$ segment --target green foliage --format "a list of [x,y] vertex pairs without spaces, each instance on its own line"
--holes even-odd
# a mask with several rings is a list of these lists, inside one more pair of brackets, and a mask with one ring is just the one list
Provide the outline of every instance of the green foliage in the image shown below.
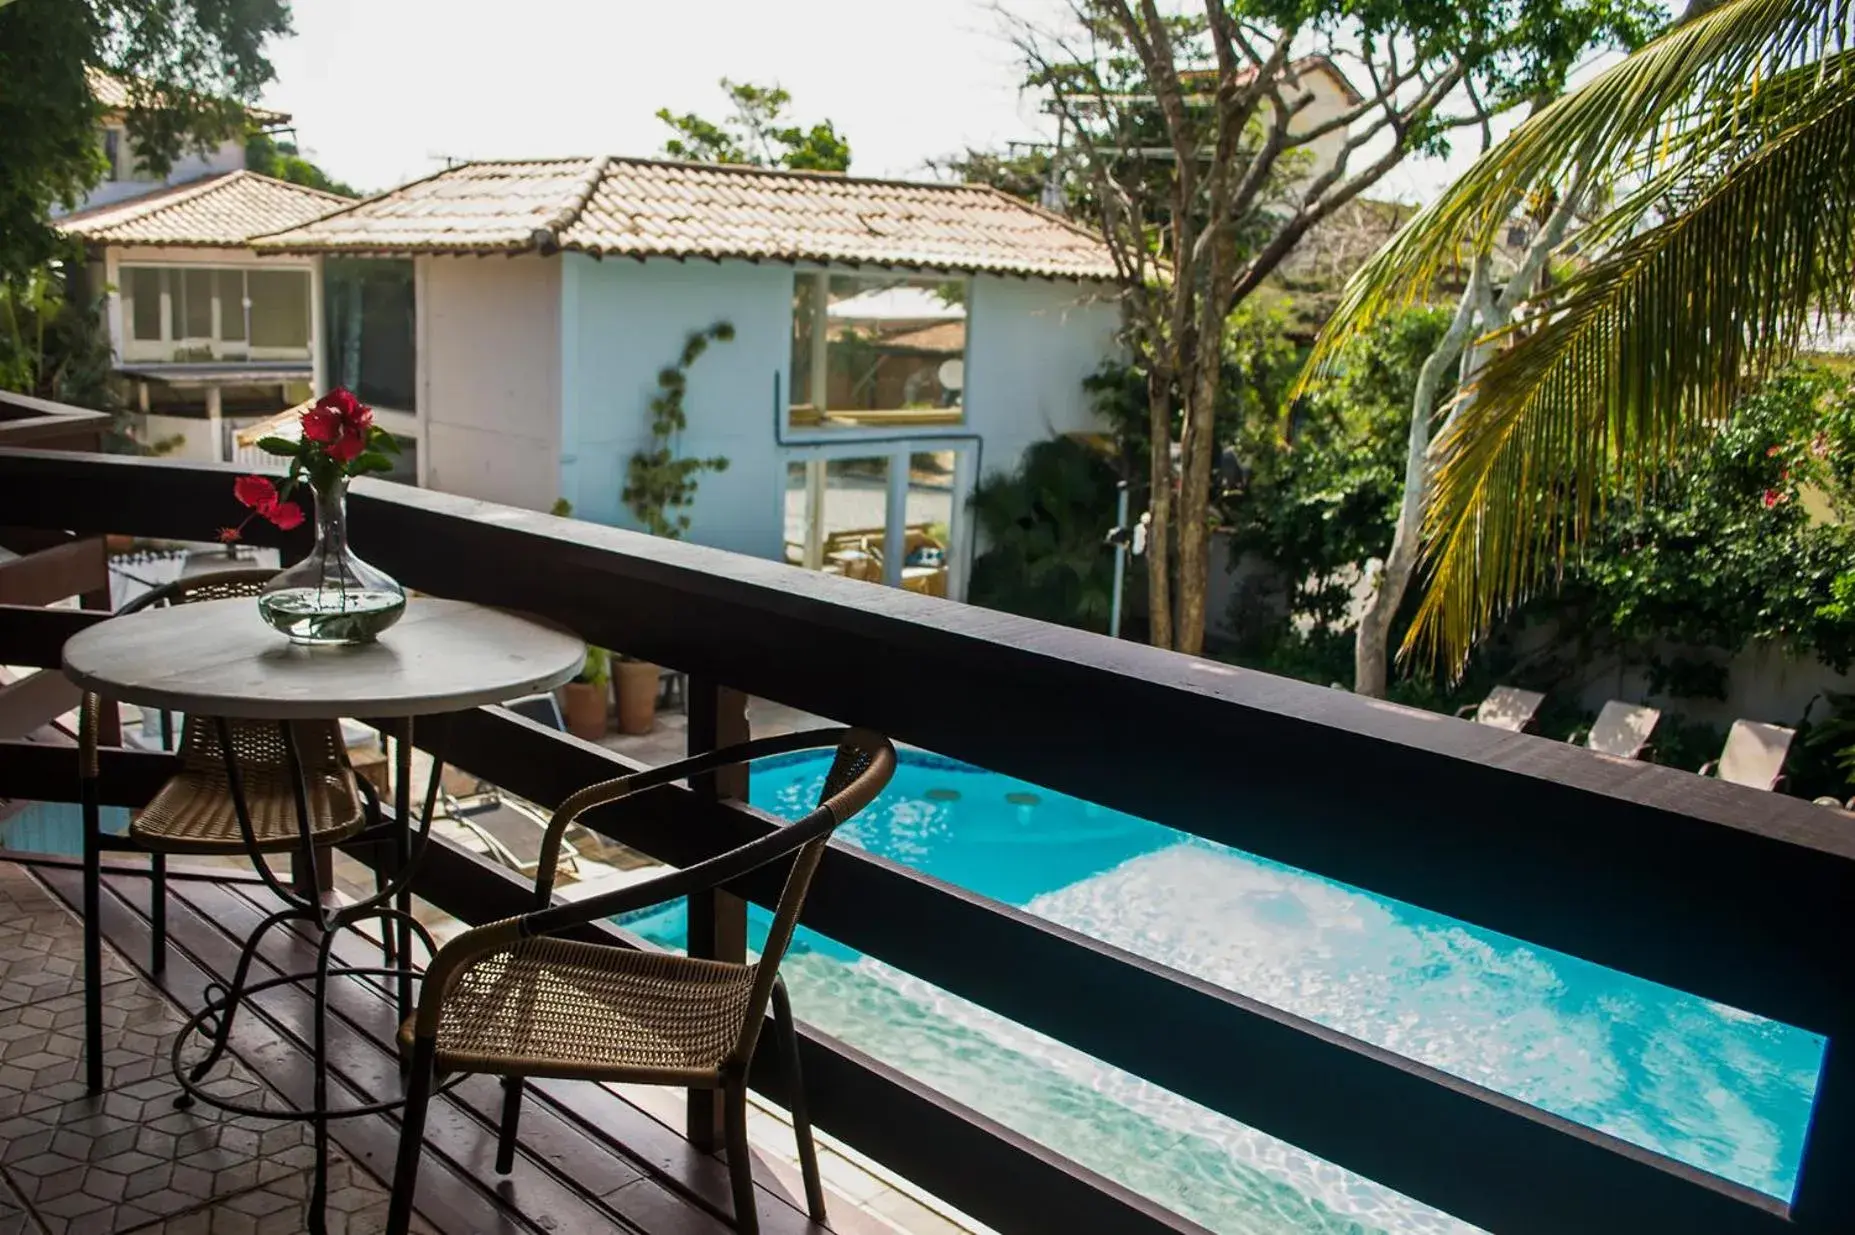
[[706,350],[711,340],[725,342],[733,340],[734,328],[724,321],[690,334],[675,364],[660,371],[658,378],[659,391],[650,401],[652,445],[632,455],[622,498],[649,533],[677,539],[691,526],[691,518],[682,511],[693,503],[702,471],[725,471],[727,458],[677,458],[676,448],[681,432],[688,426],[685,405],[688,370]]
[[58,238],[47,221],[55,205],[74,206],[106,171],[97,132],[103,113],[92,94],[88,74],[94,70],[121,77],[131,94],[126,122],[129,138],[147,170],[162,175],[187,148],[209,148],[246,127],[242,101],[252,101],[273,72],[262,48],[266,39],[289,32],[288,0],[19,0],[0,8],[0,216],[0,278],[21,278],[58,254]]
[[1072,438],[1059,436],[1028,448],[1016,472],[990,474],[977,485],[969,503],[987,548],[974,561],[968,588],[970,603],[1105,633],[1111,607],[1113,556],[1105,541],[1114,520],[1117,478],[1113,465],[1098,451]]
[[[1247,480],[1223,501],[1223,522],[1230,530],[1233,553],[1253,553],[1274,566],[1292,590],[1288,619],[1300,626],[1330,627],[1346,618],[1352,572],[1370,558],[1383,558],[1389,551],[1402,491],[1407,431],[1418,371],[1448,325],[1447,311],[1415,310],[1385,321],[1350,344],[1334,382],[1295,406],[1286,435],[1259,419],[1246,441]],[[1343,637],[1346,671],[1326,679],[1351,681],[1351,632]],[[1321,664],[1338,664],[1338,641],[1321,657]]]
[[352,197],[362,195],[354,187],[329,176],[315,164],[302,157],[296,145],[288,141],[281,141],[262,131],[253,131],[247,138],[245,148],[245,165],[247,170],[326,192]]
[[664,153],[673,158],[697,162],[839,172],[848,171],[851,155],[850,146],[829,120],[806,127],[786,122],[791,95],[778,85],[767,87],[721,79],[720,84],[733,110],[733,115],[716,123],[692,113],[677,115],[663,107],[655,115],[677,135],[665,141]]
[[69,266],[38,267],[18,276],[0,278],[0,387],[99,411],[121,411],[121,403],[111,382],[113,360],[100,296],[93,299],[71,299],[66,277]]
[[612,655],[606,649],[595,646],[589,646],[582,668],[575,676],[574,681],[602,688],[610,682]]
[[[1855,595],[1855,529],[1846,521],[1855,487],[1855,384],[1819,370],[1793,368],[1738,405],[1731,421],[1712,436],[1681,475],[1669,474],[1641,497],[1616,503],[1587,540],[1584,556],[1569,568],[1559,599],[1539,606],[1580,615],[1581,626],[1606,636],[1628,655],[1645,660],[1651,647],[1684,646],[1708,650],[1700,665],[1716,664],[1754,642],[1776,641],[1795,654],[1813,655],[1842,672],[1855,662],[1855,616],[1846,599]],[[1707,687],[1696,666],[1675,664],[1670,688],[1694,695]]]
[[1051,180],[1052,152],[1047,149],[1036,148],[998,152],[968,147],[965,152],[927,161],[930,169],[963,183],[988,185],[1030,204],[1041,205]]

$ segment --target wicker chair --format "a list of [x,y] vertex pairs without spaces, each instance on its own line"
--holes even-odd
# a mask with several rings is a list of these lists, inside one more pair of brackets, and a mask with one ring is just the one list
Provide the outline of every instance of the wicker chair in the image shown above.
[[[132,819],[126,836],[101,832],[98,747],[104,707],[115,705],[90,692],[81,701],[79,735],[84,848],[84,902],[86,1018],[86,1082],[91,1093],[102,1088],[100,896],[101,854],[107,850],[150,854],[152,971],[162,972],[166,958],[166,859],[168,854],[245,855],[250,852],[230,794],[219,724],[210,717],[187,716],[178,750],[181,768]],[[282,853],[299,848],[301,841],[288,746],[276,724],[233,720],[229,725],[257,850]],[[329,847],[361,832],[372,810],[371,787],[359,784],[350,769],[337,722],[307,722],[292,725],[306,775],[314,846]],[[258,596],[275,571],[245,568],[199,575],[154,589],[117,612],[125,614],[159,606]],[[164,740],[171,722],[163,713]]]
[[[545,837],[531,913],[468,930],[442,947],[425,974],[418,1011],[400,1030],[401,1051],[410,1051],[407,1097],[387,1232],[402,1235],[409,1229],[427,1108],[439,1074],[478,1073],[504,1076],[505,1099],[496,1164],[501,1174],[512,1168],[525,1077],[589,1079],[721,1090],[737,1229],[751,1235],[758,1230],[746,1126],[746,1079],[770,1001],[791,1087],[791,1108],[810,1215],[823,1222],[825,1204],[799,1075],[798,1046],[786,992],[776,973],[831,832],[880,794],[893,772],[896,756],[888,740],[863,730],[826,730],[761,739],[589,787],[569,798],[554,814]],[[834,744],[837,752],[816,808],[803,819],[694,866],[576,902],[551,905],[552,884],[563,831],[583,812],[634,793],[768,755]],[[792,861],[763,951],[756,963],[740,964],[554,938],[560,932],[724,884],[790,855]]]

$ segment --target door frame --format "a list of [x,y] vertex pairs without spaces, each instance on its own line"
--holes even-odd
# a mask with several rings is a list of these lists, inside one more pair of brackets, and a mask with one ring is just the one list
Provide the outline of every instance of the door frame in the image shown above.
[[786,445],[779,450],[777,497],[781,545],[785,544],[786,495],[791,465],[796,463],[808,466],[807,539],[816,534],[817,525],[811,514],[822,495],[824,463],[847,458],[884,458],[888,463],[884,534],[884,584],[899,587],[906,519],[907,482],[911,455],[950,452],[955,456],[949,520],[949,561],[948,598],[964,601],[974,540],[967,505],[976,477],[977,442],[970,437],[955,439],[930,433],[914,439],[851,440]]

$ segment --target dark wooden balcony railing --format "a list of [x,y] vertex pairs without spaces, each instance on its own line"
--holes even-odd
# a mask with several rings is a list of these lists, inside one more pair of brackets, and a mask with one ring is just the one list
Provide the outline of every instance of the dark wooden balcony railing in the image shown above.
[[[351,499],[360,549],[413,588],[548,615],[588,638],[691,673],[696,730],[719,730],[724,687],[772,698],[1567,953],[1827,1035],[1830,1041],[1796,1196],[1789,1205],[845,845],[831,850],[804,919],[825,934],[1159,1085],[1501,1235],[1666,1231],[1825,1234],[1855,1230],[1855,836],[1837,815],[1805,803],[1105,638],[727,553],[388,484],[367,483]],[[806,1033],[804,1061],[814,1118],[825,1129],[988,1223],[1006,1231],[1182,1231],[1193,1225],[817,1032]],[[201,540],[234,515],[226,470],[118,457],[0,449],[0,526]],[[461,765],[542,804],[627,767],[620,758],[490,708],[457,721],[446,754]],[[661,789],[591,824],[665,862],[687,864],[774,825],[764,814],[697,790]],[[456,850],[439,850],[420,894],[474,922],[521,907],[520,883]],[[95,615],[0,608],[0,662],[55,665],[63,638]],[[14,742],[0,748],[0,794],[68,799],[76,774],[68,753]],[[109,800],[136,804],[163,775],[163,757],[123,751],[105,761]],[[696,915],[691,939],[726,948],[740,921],[721,904]],[[778,1099],[784,1082],[772,1060],[755,1082]],[[750,879],[737,892],[765,905],[778,889]]]

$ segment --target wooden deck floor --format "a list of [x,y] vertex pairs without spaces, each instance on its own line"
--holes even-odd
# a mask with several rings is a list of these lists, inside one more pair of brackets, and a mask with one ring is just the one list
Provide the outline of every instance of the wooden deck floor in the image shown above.
[[[173,1036],[208,984],[231,971],[240,943],[275,903],[258,882],[195,878],[170,879],[168,966],[158,985],[148,974],[147,879],[107,875],[103,911],[106,946],[106,1092],[93,1099],[83,1093],[81,1052],[82,987],[79,872],[69,866],[0,864],[0,1235],[58,1235],[98,1232],[300,1232],[312,1154],[304,1125],[233,1118],[201,1106],[176,1112],[168,1055]],[[506,1179],[492,1170],[499,1084],[473,1076],[432,1105],[417,1207],[426,1232],[478,1233],[633,1231],[661,1235],[719,1235],[732,1229],[725,1164],[608,1087],[538,1082],[523,1118],[523,1150]],[[302,1103],[308,1091],[309,998],[285,986],[257,997],[258,1015],[240,1018],[234,1037],[235,1068],[225,1086]],[[394,1008],[386,989],[351,977],[332,984],[329,1038],[336,1087],[349,1101],[398,1091]],[[331,1170],[330,1230],[355,1235],[380,1230],[399,1129],[395,1119],[380,1114],[336,1122],[332,1132],[340,1157]],[[824,1232],[792,1204],[800,1189],[781,1167],[762,1158],[756,1165],[761,1229],[771,1235]],[[308,939],[278,931],[261,951],[267,975],[314,965]],[[834,1206],[832,1230],[869,1235],[872,1221],[842,1202]],[[378,963],[378,951],[357,937],[343,945],[353,963]]]

